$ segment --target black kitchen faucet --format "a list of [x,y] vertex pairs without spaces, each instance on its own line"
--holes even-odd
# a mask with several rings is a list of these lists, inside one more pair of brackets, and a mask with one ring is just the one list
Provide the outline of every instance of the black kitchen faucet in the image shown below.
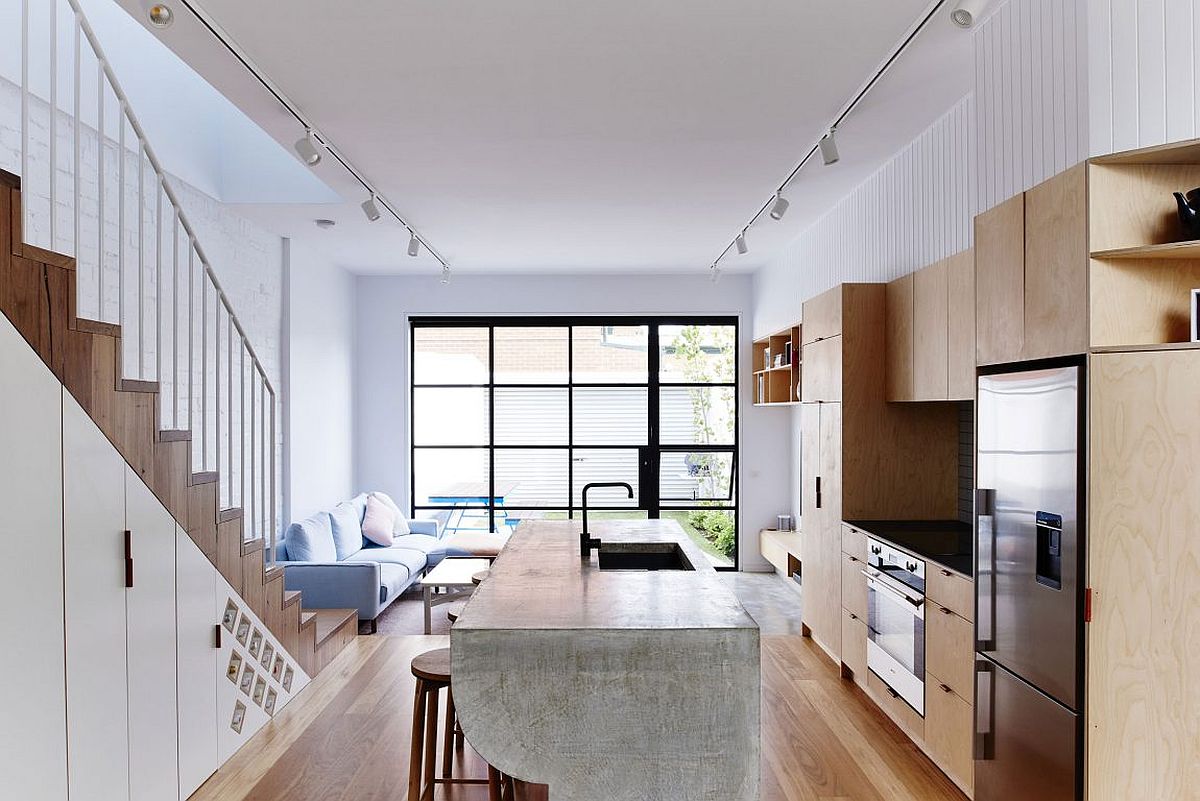
[[605,487],[612,488],[621,487],[625,489],[630,499],[634,498],[634,491],[630,484],[623,482],[592,482],[584,485],[582,492],[582,528],[580,536],[581,559],[589,559],[591,548],[599,548],[601,544],[600,539],[589,537],[588,520],[588,508],[587,499],[589,490],[595,487]]

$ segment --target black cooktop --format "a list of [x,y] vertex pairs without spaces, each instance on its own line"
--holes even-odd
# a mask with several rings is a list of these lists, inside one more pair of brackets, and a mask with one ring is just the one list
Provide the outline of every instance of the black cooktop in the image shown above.
[[851,525],[900,548],[953,571],[969,576],[973,575],[974,557],[974,538],[972,525],[952,520],[917,521],[877,520],[846,521]]

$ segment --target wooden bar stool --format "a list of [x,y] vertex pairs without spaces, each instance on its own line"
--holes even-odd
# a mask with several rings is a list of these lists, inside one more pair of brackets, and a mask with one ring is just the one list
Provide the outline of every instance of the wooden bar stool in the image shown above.
[[473,584],[477,586],[488,577],[490,570],[483,570],[473,574],[471,578]]
[[[450,784],[489,785],[489,801],[507,801],[516,797],[513,780],[489,765],[487,778],[465,778],[452,776],[452,761],[454,748],[463,746],[464,738],[456,717],[451,686],[451,656],[449,647],[426,652],[415,657],[411,663],[411,670],[417,681],[415,693],[409,779],[409,801],[432,801],[436,784]],[[440,693],[442,689],[447,689],[446,725],[443,736],[443,764],[441,777],[436,775],[436,752],[438,733]]]
[[447,610],[446,614],[447,618],[452,624],[456,622],[461,614],[466,603],[451,605]]

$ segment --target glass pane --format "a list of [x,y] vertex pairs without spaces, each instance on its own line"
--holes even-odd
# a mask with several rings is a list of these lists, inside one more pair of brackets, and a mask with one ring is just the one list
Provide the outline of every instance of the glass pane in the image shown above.
[[497,327],[494,332],[495,383],[539,384],[566,384],[568,379],[568,328],[524,327]]
[[413,392],[414,413],[413,424],[413,440],[415,445],[487,445],[489,436],[488,425],[488,390],[481,388],[415,388]]
[[460,508],[487,505],[489,459],[487,449],[430,449],[416,448],[413,457],[413,473],[415,480],[415,505],[420,506],[430,505]]
[[648,326],[574,326],[573,331],[573,381],[577,383],[646,383],[648,379]]
[[595,482],[621,481],[630,484],[634,491],[634,499],[629,499],[625,490],[618,488],[600,488],[589,491],[589,506],[609,506],[636,507],[638,500],[638,451],[610,449],[598,450],[584,450],[576,449],[573,454],[574,474],[573,505],[578,506],[582,504],[582,490],[585,484]]
[[568,408],[569,392],[568,388],[546,387],[542,388],[496,388],[495,393],[495,436],[497,445],[568,445]]
[[645,387],[617,387],[613,388],[574,388],[574,445],[642,445],[647,443],[647,414],[648,392]]
[[669,452],[661,454],[659,479],[660,487],[660,503],[667,505],[704,501],[718,501],[728,504],[732,503],[733,454],[728,452]]
[[731,325],[661,325],[659,329],[660,357],[660,381],[664,383],[733,383],[735,379],[734,359],[736,347],[736,327]]
[[736,521],[733,511],[700,508],[693,510],[662,511],[662,518],[676,520],[692,540],[700,547],[715,566],[729,567],[733,565],[736,548]]
[[497,503],[507,506],[551,506],[566,507],[569,502],[568,470],[569,460],[567,450],[520,450],[498,449],[495,453],[495,463]]
[[414,344],[414,379],[416,384],[488,384],[488,328],[453,328],[419,327],[413,330]]
[[735,389],[731,387],[665,387],[660,390],[660,436],[663,444],[682,445],[733,445],[735,438]]

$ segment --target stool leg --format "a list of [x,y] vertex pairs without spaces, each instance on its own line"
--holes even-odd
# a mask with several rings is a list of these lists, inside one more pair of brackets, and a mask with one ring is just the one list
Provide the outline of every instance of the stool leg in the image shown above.
[[425,765],[424,778],[428,783],[421,795],[421,801],[427,798],[432,801],[435,787],[438,713],[440,687],[435,686],[428,694],[427,709],[425,717],[426,728],[425,735]]
[[443,740],[443,757],[442,776],[449,779],[452,774],[452,766],[453,748],[455,736],[456,716],[452,690],[448,690],[448,695],[446,715],[446,723]]
[[505,797],[506,801],[515,801],[516,797],[516,790],[513,777],[504,775]]
[[490,765],[488,767],[488,789],[489,793],[488,797],[489,801],[502,801],[502,779],[501,775],[497,769]]
[[422,757],[424,741],[423,737],[425,724],[426,702],[425,682],[419,677],[416,682],[416,688],[414,702],[412,739],[410,753],[409,786],[408,801],[421,801]]

